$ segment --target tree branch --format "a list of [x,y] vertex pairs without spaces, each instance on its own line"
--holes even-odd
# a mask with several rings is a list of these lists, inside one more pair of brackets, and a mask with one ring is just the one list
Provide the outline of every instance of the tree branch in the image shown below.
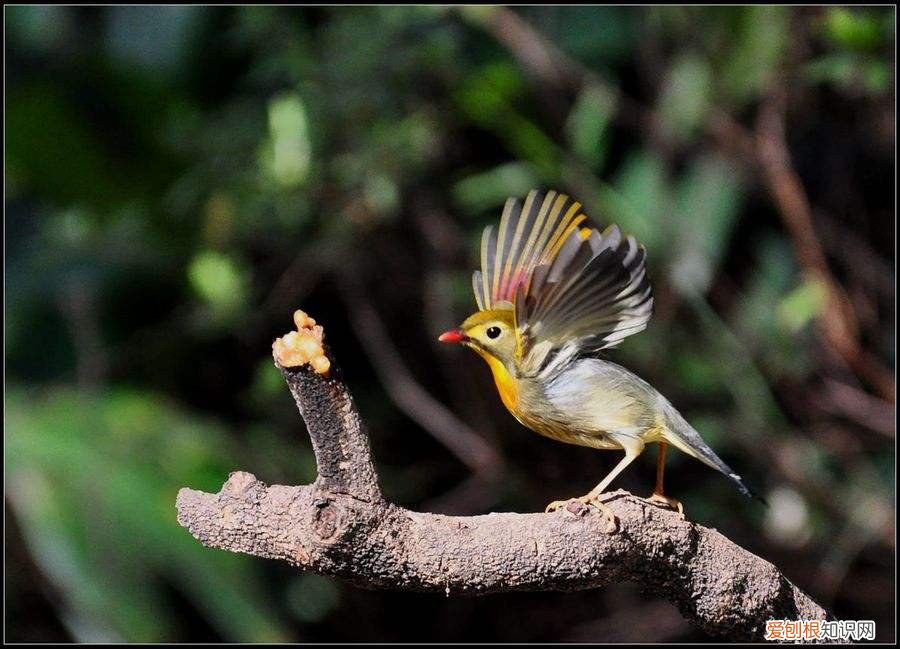
[[351,396],[340,377],[340,369],[333,363],[329,377],[323,377],[305,366],[298,369],[286,369],[276,363],[283,374],[309,432],[317,464],[318,474],[315,487],[325,493],[345,494],[373,503],[381,502],[382,497],[371,455],[368,439]]
[[494,513],[482,516],[456,517],[414,512],[387,502],[381,494],[364,428],[334,362],[329,376],[321,376],[306,366],[280,369],[307,425],[320,471],[314,484],[301,486],[266,485],[247,472],[233,472],[217,495],[182,488],[177,497],[178,522],[204,545],[288,562],[317,573],[338,577],[364,587],[475,595],[520,590],[580,590],[630,580],[674,603],[686,619],[711,634],[738,639],[761,639],[767,619],[826,619],[826,611],[786,579],[773,565],[739,547],[718,532],[680,519],[678,515],[620,490],[607,495],[608,502],[620,521],[615,533],[605,533],[606,521],[601,514],[577,502],[552,514]]

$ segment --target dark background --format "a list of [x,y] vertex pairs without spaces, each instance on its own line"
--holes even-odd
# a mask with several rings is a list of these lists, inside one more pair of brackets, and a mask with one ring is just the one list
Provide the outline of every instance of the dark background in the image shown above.
[[[704,640],[669,604],[631,584],[572,594],[534,593],[467,599],[365,591],[268,561],[204,549],[175,522],[174,497],[182,485],[216,492],[231,470],[244,469],[271,483],[308,482],[316,470],[301,420],[270,358],[270,342],[290,328],[293,308],[302,307],[321,322],[366,421],[387,497],[410,508],[457,513],[541,510],[548,501],[587,492],[619,457],[554,442],[525,430],[504,411],[481,359],[463,349],[441,347],[435,337],[475,309],[469,283],[482,227],[497,220],[504,199],[540,186],[572,193],[601,226],[614,221],[647,245],[657,308],[650,327],[608,355],[650,381],[677,406],[725,460],[768,498],[769,509],[744,498],[721,476],[676,451],[670,454],[667,486],[693,520],[715,528],[771,562],[840,618],[876,620],[879,640],[894,640],[895,500],[894,438],[895,12],[882,8],[415,8],[6,7],[6,639],[16,641]],[[654,448],[615,483],[640,495],[652,491]]]

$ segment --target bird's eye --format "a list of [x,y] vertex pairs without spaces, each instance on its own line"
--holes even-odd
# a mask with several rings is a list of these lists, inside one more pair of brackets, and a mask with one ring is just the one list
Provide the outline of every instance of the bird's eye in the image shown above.
[[496,339],[500,335],[501,331],[500,327],[494,326],[490,326],[486,331],[486,335],[491,339]]

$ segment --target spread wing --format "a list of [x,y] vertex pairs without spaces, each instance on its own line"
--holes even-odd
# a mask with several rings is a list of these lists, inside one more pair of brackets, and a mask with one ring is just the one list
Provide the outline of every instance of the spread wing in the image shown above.
[[[646,251],[632,236],[623,237],[618,227],[612,225],[601,234],[597,229],[584,229],[570,234],[550,263],[535,268],[528,288],[521,287],[514,300],[516,321],[520,336],[519,358],[531,366],[540,361],[551,351],[572,343],[578,353],[596,352],[617,345],[626,337],[644,329],[652,314],[653,301],[645,267]],[[536,354],[540,358],[528,357]]]
[[498,230],[489,225],[483,233],[481,247],[481,270],[473,273],[473,287],[479,310],[511,306],[520,288],[528,288],[534,271],[537,267],[549,264],[557,255],[565,243],[587,217],[580,210],[582,204],[554,191],[545,192],[531,191],[523,203],[520,199],[509,198],[505,205]]
[[624,338],[645,328],[652,314],[653,301],[645,267],[645,249],[630,236],[624,238],[617,226],[611,226],[602,233],[595,228],[583,226],[586,217],[581,211],[581,204],[555,191],[545,193],[531,191],[524,202],[511,198],[506,203],[498,230],[488,226],[482,238],[481,269],[473,274],[473,286],[479,309],[514,308],[518,346],[518,360],[523,369],[532,370],[541,366],[551,353],[566,347],[572,353],[590,353],[615,346]]

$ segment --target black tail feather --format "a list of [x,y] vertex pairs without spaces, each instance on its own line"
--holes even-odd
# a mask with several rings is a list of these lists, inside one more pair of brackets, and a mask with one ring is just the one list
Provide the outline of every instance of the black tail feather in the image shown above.
[[729,471],[726,475],[735,483],[740,491],[747,497],[757,500],[767,507],[769,506],[767,501],[754,490],[747,485],[740,476]]
[[718,471],[730,479],[745,496],[759,501],[768,507],[767,501],[744,482],[742,478],[731,469],[713,450],[702,438],[699,434],[668,402],[664,402],[668,407],[666,411],[668,425],[666,439],[677,447]]

